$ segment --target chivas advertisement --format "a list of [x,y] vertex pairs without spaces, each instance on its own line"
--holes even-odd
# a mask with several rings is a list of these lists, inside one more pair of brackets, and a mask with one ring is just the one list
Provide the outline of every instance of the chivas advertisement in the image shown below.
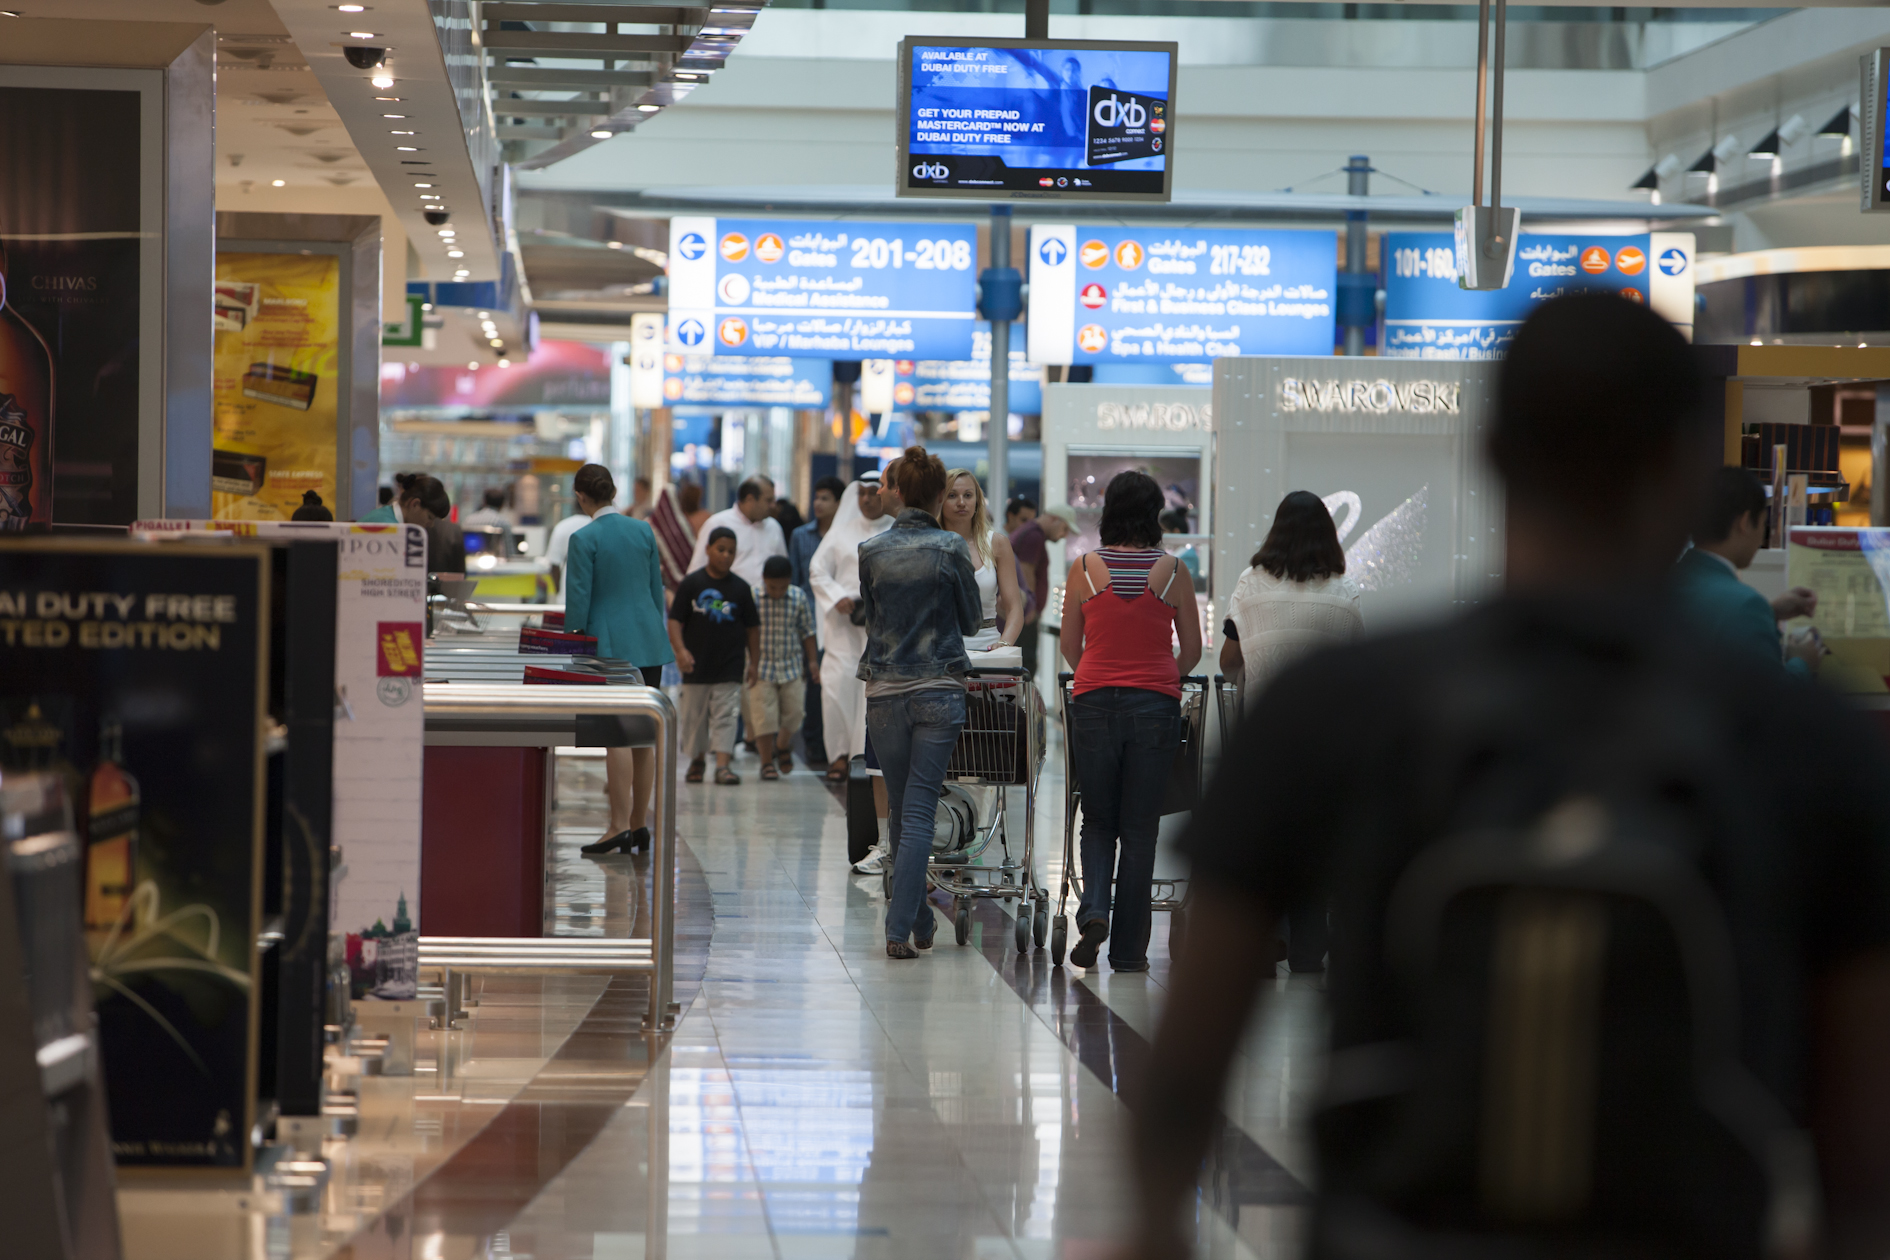
[[310,489],[332,508],[336,501],[340,339],[339,260],[334,254],[218,253],[215,292],[213,514],[219,520],[288,520]]
[[128,524],[136,514],[139,393],[140,223],[140,98],[138,92],[0,87],[0,533],[44,523]]
[[258,1040],[258,922],[261,908],[262,670],[267,654],[268,560],[263,549],[239,545],[198,552],[136,544],[19,539],[0,542],[0,768],[49,768],[66,776],[73,799],[88,805],[81,833],[87,844],[84,905],[114,1152],[121,1166],[248,1170]]

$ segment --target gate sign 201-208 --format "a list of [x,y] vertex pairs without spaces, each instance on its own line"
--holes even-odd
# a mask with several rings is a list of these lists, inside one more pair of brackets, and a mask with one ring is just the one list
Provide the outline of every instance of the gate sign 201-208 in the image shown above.
[[976,227],[963,223],[887,223],[685,217],[670,220],[668,345],[677,353],[839,359],[885,358],[970,359],[977,298]]

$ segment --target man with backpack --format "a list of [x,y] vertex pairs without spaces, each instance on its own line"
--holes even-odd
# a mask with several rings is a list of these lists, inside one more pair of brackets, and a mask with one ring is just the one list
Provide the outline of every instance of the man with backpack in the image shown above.
[[1505,591],[1459,620],[1313,656],[1275,680],[1243,726],[1185,842],[1195,875],[1188,938],[1136,1100],[1137,1256],[1178,1256],[1232,1058],[1271,966],[1277,909],[1317,898],[1331,904],[1329,1069],[1311,1128],[1319,1156],[1308,1252],[1317,1259],[1884,1256],[1890,1248],[1890,763],[1872,726],[1772,663],[1701,639],[1665,588],[1722,447],[1720,424],[1681,336],[1646,308],[1599,293],[1547,302],[1519,330],[1503,366],[1488,453],[1507,485]]

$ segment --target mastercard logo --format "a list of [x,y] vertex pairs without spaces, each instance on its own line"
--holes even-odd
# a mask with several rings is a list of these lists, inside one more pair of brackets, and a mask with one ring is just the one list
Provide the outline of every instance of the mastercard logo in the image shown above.
[[722,237],[719,244],[720,254],[723,259],[730,262],[739,262],[747,257],[749,250],[749,242],[747,237],[740,233],[729,233]]
[[1106,244],[1098,240],[1089,240],[1080,247],[1079,256],[1084,266],[1091,269],[1099,269],[1107,264],[1110,252]]
[[1123,241],[1116,247],[1114,256],[1118,266],[1125,270],[1134,270],[1140,266],[1145,257],[1143,249],[1139,244],[1133,241]]
[[675,377],[668,377],[663,383],[663,395],[669,400],[674,401],[680,399],[683,393],[683,382]]
[[1634,276],[1643,272],[1647,263],[1646,255],[1640,248],[1628,246],[1617,251],[1614,258],[1616,268],[1623,275]]
[[783,241],[777,234],[767,233],[758,237],[753,245],[756,259],[762,263],[771,264],[778,262],[784,254],[785,248]]
[[1077,342],[1080,348],[1087,353],[1099,353],[1106,348],[1109,339],[1105,330],[1101,325],[1090,324],[1082,327],[1077,334]]
[[1630,301],[1639,304],[1645,301],[1644,295],[1637,289],[1631,287],[1620,290],[1620,295]]
[[1613,263],[1608,250],[1599,246],[1592,246],[1583,251],[1580,260],[1581,269],[1590,274],[1598,275],[1608,270]]
[[1149,130],[1154,134],[1158,136],[1164,133],[1166,124],[1164,119],[1160,117],[1154,117],[1149,124]]
[[1092,283],[1083,287],[1078,298],[1084,307],[1092,310],[1101,308],[1107,300],[1107,289],[1100,284]]
[[896,405],[903,407],[911,404],[916,396],[914,388],[909,382],[897,382],[894,394]]
[[738,317],[730,317],[722,320],[718,327],[718,336],[724,345],[734,347],[744,343],[749,333],[745,321]]

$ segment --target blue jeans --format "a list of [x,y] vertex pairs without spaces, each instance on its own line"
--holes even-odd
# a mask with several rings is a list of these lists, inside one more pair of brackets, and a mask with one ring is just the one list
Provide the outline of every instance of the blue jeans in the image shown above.
[[1135,688],[1099,688],[1074,699],[1069,714],[1073,761],[1081,794],[1082,822],[1080,846],[1083,892],[1077,915],[1078,929],[1097,921],[1109,922],[1109,962],[1113,968],[1134,968],[1146,964],[1151,921],[1152,876],[1162,804],[1180,740],[1179,700],[1161,693]]
[[868,733],[886,782],[889,806],[890,849],[894,862],[893,888],[886,921],[887,941],[929,940],[936,929],[935,916],[925,897],[927,869],[936,827],[936,812],[950,758],[967,715],[964,691],[939,689],[868,700],[866,719]]

